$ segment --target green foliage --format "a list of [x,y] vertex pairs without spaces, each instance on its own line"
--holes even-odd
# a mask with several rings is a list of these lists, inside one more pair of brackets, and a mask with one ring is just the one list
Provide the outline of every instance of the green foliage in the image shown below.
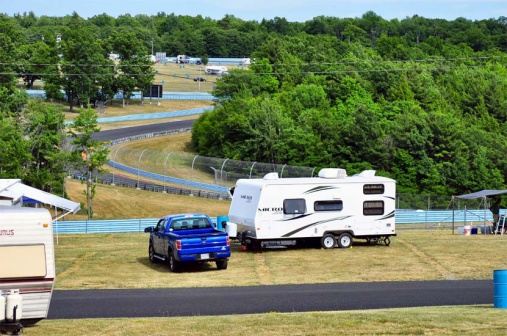
[[23,128],[30,145],[29,152],[31,156],[30,168],[24,177],[24,181],[33,186],[39,189],[55,193],[62,194],[63,190],[63,181],[65,174],[66,162],[68,162],[68,154],[63,147],[65,141],[64,120],[64,116],[60,109],[54,105],[45,103],[35,100],[30,100],[27,105],[24,111],[25,124]]
[[73,138],[72,143],[75,148],[71,151],[69,160],[72,167],[80,172],[85,177],[86,189],[84,192],[87,198],[87,203],[88,219],[92,219],[93,213],[92,201],[95,195],[95,181],[92,177],[92,173],[101,173],[106,171],[104,167],[107,162],[107,158],[109,151],[104,142],[94,138],[92,135],[100,130],[97,120],[97,112],[90,108],[86,109],[80,109],[79,114],[69,128],[69,135]]
[[[99,97],[109,99],[121,89],[127,101],[134,90],[145,90],[155,77],[148,56],[150,48],[172,55],[185,54],[203,58],[205,65],[210,57],[250,57],[256,61],[247,69],[232,69],[229,75],[218,80],[213,92],[217,99],[215,110],[202,115],[193,128],[192,143],[201,155],[293,165],[342,167],[353,173],[366,169],[374,169],[397,180],[401,192],[444,194],[462,193],[484,188],[503,188],[507,183],[507,55],[507,22],[505,18],[472,21],[464,18],[448,21],[415,16],[388,21],[371,11],[358,18],[316,17],[304,23],[290,22],[283,18],[264,19],[260,22],[247,21],[228,15],[219,20],[160,13],[154,16],[125,14],[116,18],[103,14],[85,20],[76,13],[60,18],[24,13],[13,18],[0,14],[0,107],[3,145],[8,146],[16,136],[25,138],[3,151],[17,156],[13,165],[1,159],[2,174],[20,174],[51,188],[57,172],[41,171],[43,165],[64,160],[48,148],[57,143],[58,112],[44,107],[29,106],[25,111],[27,97],[16,90],[17,79],[23,79],[27,88],[42,77],[47,98],[62,99],[60,89],[64,89],[71,108],[76,105],[88,108]],[[50,129],[40,150],[26,150],[38,132],[26,125],[37,122],[46,123]],[[75,125],[84,134],[96,128],[91,110],[85,109]],[[107,58],[110,52],[120,54],[120,61],[116,64]],[[78,151],[102,146],[85,142]],[[87,161],[85,173],[89,174],[92,161]],[[93,196],[93,186],[86,193]],[[61,42],[56,41],[57,34],[61,34]],[[30,170],[38,166],[38,174]],[[98,170],[100,159],[93,166]]]

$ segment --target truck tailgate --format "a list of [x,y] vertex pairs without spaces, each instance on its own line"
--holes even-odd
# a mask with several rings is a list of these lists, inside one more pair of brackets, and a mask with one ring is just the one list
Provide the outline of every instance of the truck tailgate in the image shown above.
[[[230,247],[227,243],[227,234],[220,232],[219,233],[197,234],[180,235],[181,241],[181,250],[177,252],[181,255],[194,254],[200,255],[196,258],[198,259],[206,259],[218,257],[224,253],[230,253]],[[221,256],[225,258],[225,255]]]

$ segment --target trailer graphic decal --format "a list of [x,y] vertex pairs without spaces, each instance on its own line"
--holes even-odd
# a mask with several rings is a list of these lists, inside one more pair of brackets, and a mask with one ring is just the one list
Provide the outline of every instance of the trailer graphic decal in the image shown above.
[[335,189],[339,189],[339,188],[331,186],[320,186],[313,188],[302,193],[305,194],[309,194],[322,191],[330,190]]
[[392,212],[383,217],[379,218],[379,220],[390,219],[388,218],[393,218],[395,217],[395,213],[393,210]]
[[309,224],[292,231],[281,236],[284,237],[289,237],[293,235],[310,227],[315,226],[329,222],[336,221],[340,221],[351,217],[353,216],[344,216],[340,217],[337,217],[312,223]]

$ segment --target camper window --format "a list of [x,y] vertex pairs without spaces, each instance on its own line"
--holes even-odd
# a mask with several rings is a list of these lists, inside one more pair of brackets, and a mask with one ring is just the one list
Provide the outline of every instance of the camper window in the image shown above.
[[302,214],[306,213],[306,204],[305,199],[285,199],[283,203],[283,206],[284,214]]
[[384,202],[382,201],[365,201],[363,204],[363,215],[367,216],[370,215],[383,215],[384,213]]
[[384,194],[384,185],[382,184],[365,184],[363,187],[363,193],[366,194]]
[[343,202],[340,200],[331,200],[329,201],[316,201],[314,204],[314,210],[317,211],[339,211],[343,210]]

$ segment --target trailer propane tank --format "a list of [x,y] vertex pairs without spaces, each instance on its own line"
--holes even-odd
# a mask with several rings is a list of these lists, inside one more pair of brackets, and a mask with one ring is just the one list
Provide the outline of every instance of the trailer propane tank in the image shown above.
[[15,322],[19,321],[22,317],[22,297],[19,293],[19,290],[15,289],[17,290],[11,290],[10,294],[7,295],[6,300],[6,320],[11,322]]
[[6,299],[1,290],[0,292],[0,322],[4,321],[5,319],[6,303]]

